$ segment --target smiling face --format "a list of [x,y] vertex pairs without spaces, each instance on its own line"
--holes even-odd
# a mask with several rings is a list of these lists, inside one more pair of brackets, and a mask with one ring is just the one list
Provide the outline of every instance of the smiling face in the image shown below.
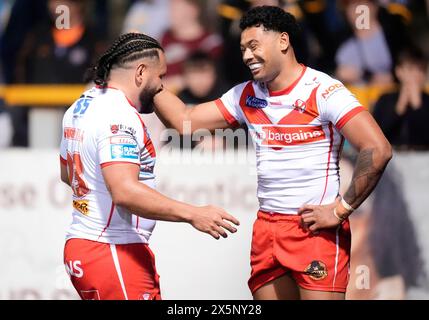
[[280,74],[284,59],[284,57],[290,47],[288,33],[282,33],[265,29],[263,26],[255,26],[244,29],[241,34],[241,49],[243,62],[248,66],[253,76],[254,80],[264,82],[269,82],[275,79]]

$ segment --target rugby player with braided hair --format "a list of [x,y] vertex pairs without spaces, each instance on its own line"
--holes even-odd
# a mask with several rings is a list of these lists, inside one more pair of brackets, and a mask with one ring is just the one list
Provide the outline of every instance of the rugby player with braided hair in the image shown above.
[[209,234],[215,238],[227,237],[226,230],[235,233],[236,229],[231,223],[238,225],[238,221],[222,209],[211,206],[197,207],[173,200],[155,191],[154,169],[156,154],[150,138],[139,112],[152,112],[153,97],[162,88],[162,78],[166,71],[166,64],[163,50],[157,41],[147,35],[135,33],[128,33],[119,37],[101,57],[89,74],[96,86],[86,91],[66,112],[63,119],[63,133],[60,150],[61,170],[61,179],[70,186],[73,192],[73,219],[67,233],[64,251],[64,262],[73,284],[82,299],[160,299],[160,288],[153,254],[148,245],[156,220],[188,223],[198,230]]

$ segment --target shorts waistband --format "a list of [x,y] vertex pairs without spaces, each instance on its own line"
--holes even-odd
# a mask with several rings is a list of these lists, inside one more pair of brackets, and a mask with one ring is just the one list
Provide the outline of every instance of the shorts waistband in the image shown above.
[[69,237],[71,238],[66,238],[65,243],[70,242],[68,241],[74,240],[74,242],[85,242],[89,244],[89,243],[102,245],[111,246],[109,245],[121,246],[138,245],[142,245],[149,246],[149,243],[140,242],[120,243],[114,243],[99,241],[91,239],[76,237]]
[[257,214],[258,219],[262,219],[270,221],[299,221],[301,218],[301,216],[297,214],[287,214],[276,212],[271,212],[260,210],[259,210]]

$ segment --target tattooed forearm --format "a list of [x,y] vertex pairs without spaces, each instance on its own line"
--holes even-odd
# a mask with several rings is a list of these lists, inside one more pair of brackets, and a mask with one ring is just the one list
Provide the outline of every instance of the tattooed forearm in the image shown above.
[[374,153],[375,149],[362,149],[359,154],[354,171],[352,181],[347,191],[344,196],[344,200],[354,208],[357,208],[369,195],[373,190],[381,177],[387,164],[387,161],[375,161]]

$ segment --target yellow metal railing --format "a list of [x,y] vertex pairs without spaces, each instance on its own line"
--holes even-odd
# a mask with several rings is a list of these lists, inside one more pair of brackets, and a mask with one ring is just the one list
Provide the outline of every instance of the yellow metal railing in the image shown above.
[[8,106],[12,106],[19,105],[23,106],[25,105],[34,106],[53,107],[70,105],[80,96],[85,89],[85,85],[76,85],[20,85],[0,86],[0,98],[3,98]]
[[[21,106],[44,107],[54,107],[71,105],[82,93],[87,87],[83,85],[70,84],[68,85],[18,85],[0,86],[0,98],[3,98],[8,106],[12,107],[17,105]],[[372,86],[360,87],[347,86],[353,92],[364,107],[371,108],[372,106],[383,93],[389,92],[395,89],[395,86],[379,87]],[[429,86],[426,88],[429,93]]]

